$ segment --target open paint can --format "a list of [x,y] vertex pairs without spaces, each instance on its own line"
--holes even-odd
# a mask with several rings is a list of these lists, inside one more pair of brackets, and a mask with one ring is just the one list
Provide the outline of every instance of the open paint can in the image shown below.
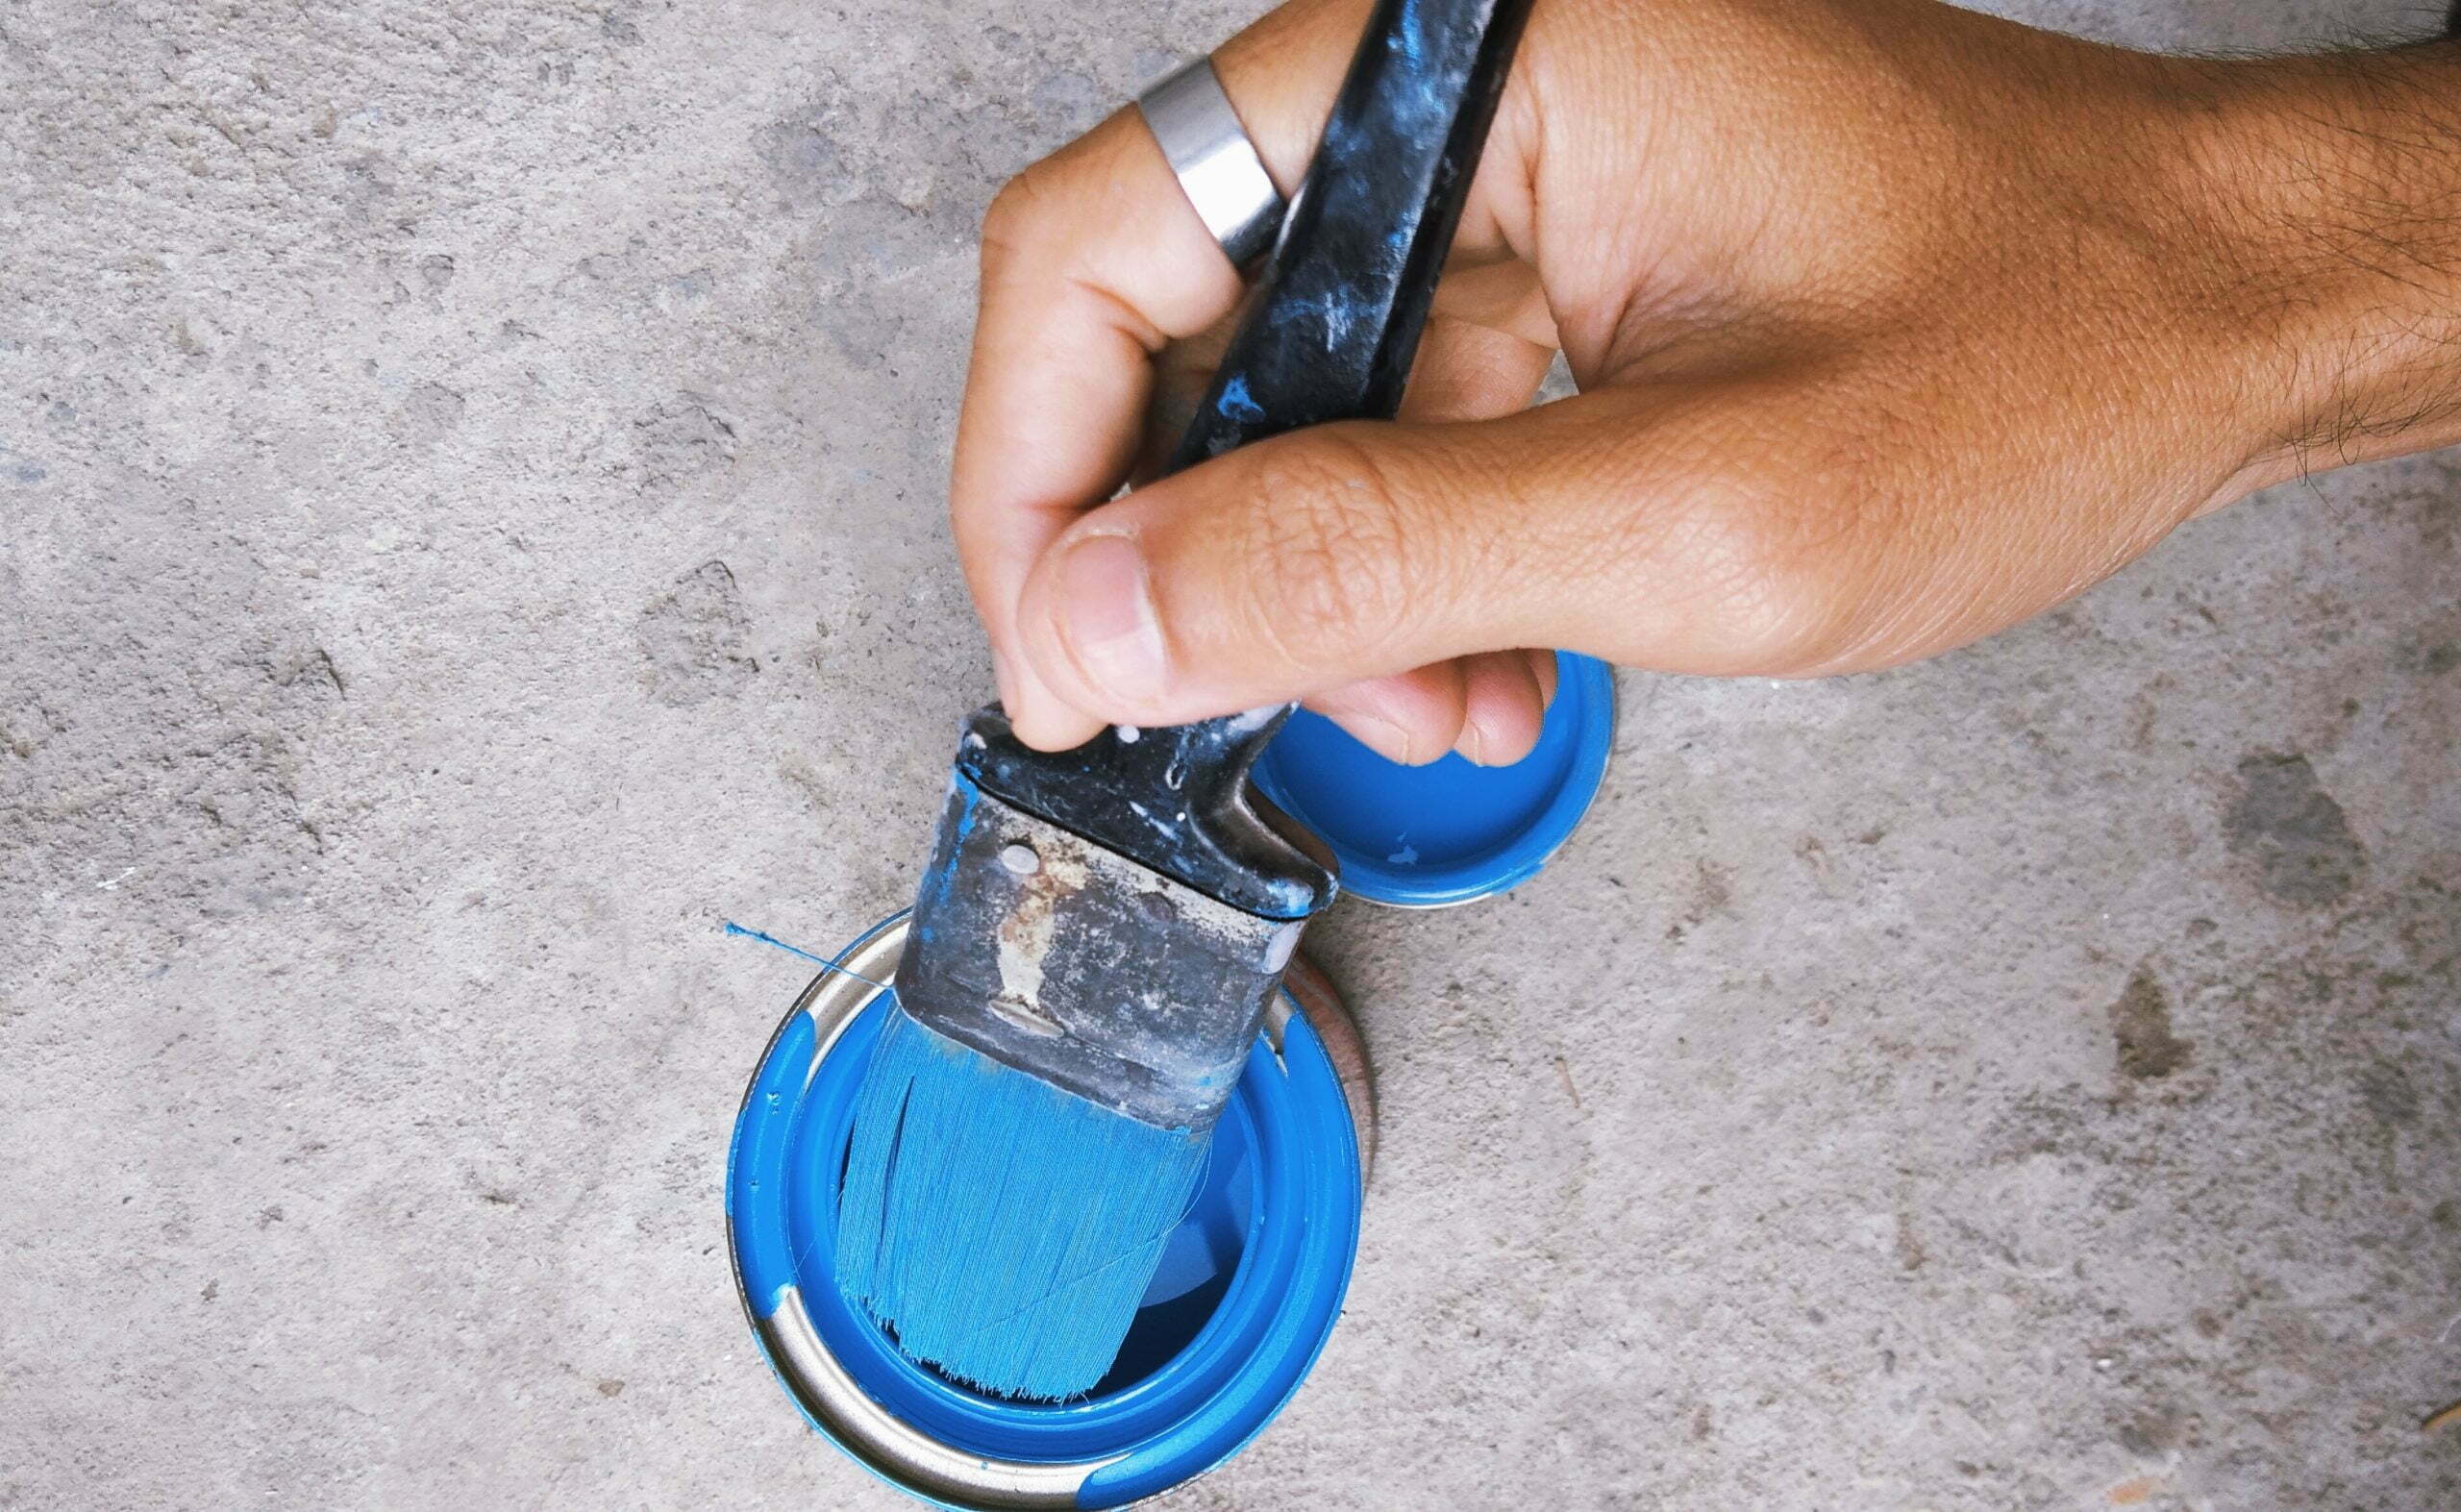
[[1361,1038],[1328,980],[1303,959],[1294,961],[1218,1129],[1201,1196],[1176,1231],[1111,1373],[1087,1399],[1058,1404],[1013,1401],[969,1390],[905,1357],[861,1308],[843,1298],[833,1276],[837,1198],[857,1089],[891,1003],[878,983],[892,982],[907,927],[902,914],[858,939],[802,993],[764,1053],[736,1122],[726,1186],[731,1248],[744,1308],[777,1376],[812,1425],[883,1480],[936,1505],[960,1509],[1119,1508],[1180,1485],[1231,1457],[1280,1412],[1306,1376],[1337,1319],[1357,1244],[1364,1167],[1372,1153],[1372,1107]]
[[1352,738],[1327,718],[1300,710],[1269,745],[1255,768],[1255,781],[1275,805],[1317,833],[1337,855],[1343,891],[1380,904],[1426,908],[1468,902],[1504,892],[1535,875],[1573,833],[1603,783],[1614,739],[1616,712],[1613,669],[1596,658],[1558,651],[1556,691],[1533,752],[1514,765],[1482,768],[1453,753],[1422,767],[1398,764]]

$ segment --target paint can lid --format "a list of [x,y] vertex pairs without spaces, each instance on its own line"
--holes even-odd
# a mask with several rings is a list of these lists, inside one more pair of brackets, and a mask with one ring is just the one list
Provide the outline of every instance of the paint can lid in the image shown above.
[[1518,764],[1481,768],[1452,753],[1429,766],[1404,766],[1376,754],[1322,716],[1301,709],[1269,745],[1255,768],[1255,781],[1274,804],[1323,838],[1340,860],[1342,888],[1370,901],[1401,906],[1439,906],[1492,896],[1533,877],[1574,831],[1603,781],[1613,741],[1616,704],[1612,669],[1595,658],[1557,651],[1557,689],[1534,751]]

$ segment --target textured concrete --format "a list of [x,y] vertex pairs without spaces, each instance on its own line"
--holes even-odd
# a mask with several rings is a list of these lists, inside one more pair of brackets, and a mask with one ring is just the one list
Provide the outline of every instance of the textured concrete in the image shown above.
[[[787,957],[715,933],[726,915],[828,945],[905,899],[959,707],[988,689],[941,518],[940,485],[970,308],[970,227],[997,181],[1240,18],[1225,4],[1066,6],[14,0],[0,11],[0,1507],[894,1507],[804,1427],[753,1351],[728,1280],[718,1184],[741,1080],[804,974]],[[2416,1428],[2461,1389],[2461,827],[2457,459],[2351,471],[2224,512],[2067,610],[1936,665],[1821,686],[1630,679],[1613,784],[1560,864],[1506,901],[1430,916],[1344,906],[1318,947],[1357,1001],[1381,1072],[1385,1134],[1350,1314],[1308,1390],[1248,1455],[1174,1500],[1179,1508],[2433,1508],[2461,1493],[2461,1435]],[[2426,23],[2395,0],[2050,0],[2036,19],[2159,44],[2246,47]]]

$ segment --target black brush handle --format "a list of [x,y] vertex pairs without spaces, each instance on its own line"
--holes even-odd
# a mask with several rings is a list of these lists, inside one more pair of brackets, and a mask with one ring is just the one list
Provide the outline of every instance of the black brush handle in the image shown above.
[[[1391,418],[1397,408],[1531,0],[1379,0],[1247,313],[1167,471],[1177,471],[1262,437],[1331,420]],[[1231,905],[1276,917],[1302,917],[1331,901],[1332,877],[1257,815],[1247,796],[1247,773],[1293,705],[1175,727],[1105,732],[1070,753],[1039,753],[1016,740],[996,707],[973,716],[957,764],[978,781],[1014,804]]]
[[1273,434],[1332,420],[1393,418],[1397,409],[1531,0],[1380,0],[1371,20],[1247,314],[1229,347],[1199,410],[1164,471],[1174,472]]

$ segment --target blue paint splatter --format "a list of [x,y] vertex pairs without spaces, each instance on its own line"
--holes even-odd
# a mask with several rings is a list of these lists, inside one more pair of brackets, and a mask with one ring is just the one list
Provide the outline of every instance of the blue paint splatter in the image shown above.
[[882,990],[892,990],[888,983],[881,982],[846,968],[833,961],[783,941],[765,932],[744,927],[732,921],[726,921],[722,932],[731,937],[743,937],[764,943],[823,967]]
[[1397,24],[1388,38],[1388,44],[1410,67],[1422,66],[1425,52],[1423,33],[1424,21],[1416,7],[1404,0],[1397,17]]
[[1252,397],[1245,375],[1233,378],[1224,388],[1217,402],[1217,409],[1226,418],[1241,423],[1252,424],[1263,421],[1266,417],[1264,409]]

